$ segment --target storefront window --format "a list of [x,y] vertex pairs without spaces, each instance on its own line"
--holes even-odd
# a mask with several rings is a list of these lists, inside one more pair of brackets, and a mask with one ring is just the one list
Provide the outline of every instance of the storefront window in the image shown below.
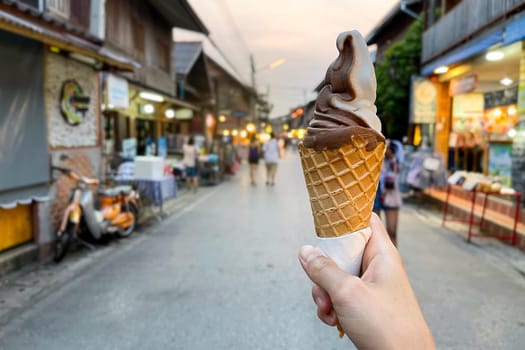
[[154,153],[152,148],[154,144],[154,135],[155,121],[142,119],[137,119],[136,122],[137,147],[137,155],[145,155]]

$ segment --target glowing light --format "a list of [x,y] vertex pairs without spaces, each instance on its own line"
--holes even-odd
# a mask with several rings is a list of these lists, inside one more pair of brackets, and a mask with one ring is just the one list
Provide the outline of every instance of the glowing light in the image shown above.
[[492,51],[487,53],[485,57],[487,61],[498,61],[504,58],[504,54],[502,51],[498,51]]
[[215,118],[210,114],[209,113],[206,117],[206,126],[209,128],[213,127],[215,124]]
[[220,122],[222,123],[226,121],[226,116],[222,115],[220,115],[219,118],[219,122]]
[[243,138],[246,138],[248,134],[249,133],[245,130],[241,130],[240,132],[240,136]]
[[267,125],[266,126],[265,130],[267,133],[271,133],[273,129],[272,127],[273,126],[269,124]]
[[263,133],[259,134],[259,138],[258,136],[260,142],[263,143],[267,142],[271,138],[269,134],[267,133]]
[[269,64],[268,68],[271,69],[273,69],[285,63],[286,60],[284,58],[280,58],[282,59],[279,59],[275,61],[270,64]]
[[414,132],[414,137],[413,141],[415,146],[419,146],[421,144],[422,138],[421,131],[421,127],[418,125],[416,125]]
[[283,126],[283,130],[286,131],[290,130],[289,129],[289,125],[288,124],[284,124]]
[[238,134],[238,130],[237,129],[233,129],[231,133],[232,136],[237,136]]
[[175,111],[172,109],[167,109],[165,112],[165,117],[169,119],[171,119],[175,117]]
[[448,72],[449,68],[446,66],[439,66],[441,67],[437,67],[434,71],[435,74],[443,74],[447,72]]
[[507,134],[510,138],[514,138],[516,136],[517,132],[513,127],[512,129],[510,129],[507,133]]
[[164,97],[158,94],[153,93],[149,92],[143,92],[145,91],[141,92],[140,91],[139,95],[141,98],[155,102],[162,102],[164,101]]
[[507,77],[504,77],[504,78],[500,80],[500,83],[505,86],[509,86],[510,85],[514,82],[511,78]]
[[493,112],[496,117],[498,117],[502,115],[502,111],[498,108],[499,109],[495,109],[494,112]]
[[246,130],[251,133],[255,132],[256,126],[252,123],[248,123],[246,126]]
[[223,136],[229,136],[230,134],[229,130],[224,130],[223,132]]
[[155,109],[153,105],[151,104],[147,104],[143,106],[144,113],[149,114],[150,114],[154,113]]
[[515,107],[511,106],[512,107],[509,107],[507,111],[510,116],[512,116],[516,114],[517,113],[517,109]]

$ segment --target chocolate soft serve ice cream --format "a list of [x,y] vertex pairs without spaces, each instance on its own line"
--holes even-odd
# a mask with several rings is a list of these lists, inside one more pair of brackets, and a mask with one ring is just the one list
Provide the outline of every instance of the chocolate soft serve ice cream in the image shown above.
[[[300,146],[301,160],[314,220],[317,236],[321,238],[339,237],[366,232],[365,244],[370,234],[369,224],[385,150],[385,140],[381,132],[381,123],[376,114],[375,100],[376,94],[376,83],[374,70],[366,44],[358,31],[348,31],[340,34],[337,39],[338,58],[328,67],[323,86],[317,99],[313,118],[308,127],[306,136]],[[356,270],[351,273],[359,274],[360,262]]]
[[377,146],[377,142],[384,142],[384,138],[381,134],[381,123],[376,114],[376,108],[374,104],[376,96],[376,82],[374,70],[367,47],[363,38],[357,31],[343,32],[337,37],[337,47],[340,56],[328,67],[324,81],[324,85],[320,92],[316,102],[314,117],[310,123],[303,143],[305,147],[312,148],[319,151],[325,149],[336,149],[350,142],[352,135],[358,135],[367,139],[367,146],[369,151]]
[[[309,196],[316,233],[318,246],[343,270],[354,275],[360,275],[361,265],[364,248],[371,234],[369,224],[385,151],[385,140],[381,132],[381,123],[376,114],[375,100],[376,94],[376,83],[373,65],[363,37],[357,31],[343,32],[337,38],[338,57],[328,68],[322,89],[317,98],[313,120],[309,124],[306,136],[299,146],[302,167]],[[345,333],[338,323],[339,334],[341,338]]]

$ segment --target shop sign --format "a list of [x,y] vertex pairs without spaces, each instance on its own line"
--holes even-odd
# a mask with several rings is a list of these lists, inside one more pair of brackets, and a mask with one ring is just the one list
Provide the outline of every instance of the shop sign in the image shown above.
[[525,118],[525,75],[523,81],[521,78],[521,74],[523,73],[520,73],[520,83],[519,83],[517,100],[518,108],[518,113],[520,117],[520,120],[524,120],[522,119]]
[[178,109],[175,114],[175,118],[179,120],[188,120],[193,118],[193,110],[189,109]]
[[494,143],[489,145],[489,157],[488,172],[489,176],[494,177],[499,177],[503,185],[509,187],[511,186],[511,179],[512,157],[512,143]]
[[482,120],[484,112],[484,98],[483,94],[463,94],[463,95],[454,96],[452,106],[452,130],[459,133],[466,132],[480,132],[482,129]]
[[522,121],[525,115],[525,86],[521,86],[520,84],[519,88],[518,95],[518,103],[517,101],[518,107],[518,111],[520,118]]
[[450,80],[449,91],[449,95],[454,96],[471,92],[476,89],[478,84],[478,80],[477,75],[471,75],[469,76]]
[[517,124],[515,128],[517,132],[513,140],[512,149],[512,171],[511,176],[512,188],[519,192],[525,193],[525,121],[522,121]]
[[137,153],[137,139],[135,138],[127,138],[129,139],[124,139],[122,142],[122,154],[123,158],[129,159],[133,159],[136,157]]
[[157,141],[158,147],[157,154],[158,156],[163,158],[166,159],[167,155],[168,146],[167,142],[167,138],[162,136],[158,138],[158,143]]
[[489,109],[500,106],[507,106],[512,104],[516,104],[518,100],[518,87],[513,87],[511,88],[505,89],[492,92],[484,93],[484,104],[485,109]]
[[107,104],[113,106],[114,108],[125,109],[129,108],[129,93],[128,84],[127,80],[116,76],[111,74],[109,74],[106,80],[107,92]]
[[70,125],[75,126],[80,124],[84,120],[86,112],[88,111],[90,101],[90,97],[86,96],[80,84],[76,80],[72,79],[64,82],[61,89],[60,98],[60,108],[61,114],[66,122]]
[[231,116],[237,118],[242,118],[247,117],[248,113],[244,111],[235,110],[231,112]]
[[437,91],[435,86],[429,79],[423,78],[418,78],[414,77],[412,80],[411,117],[411,123],[435,123],[437,114]]

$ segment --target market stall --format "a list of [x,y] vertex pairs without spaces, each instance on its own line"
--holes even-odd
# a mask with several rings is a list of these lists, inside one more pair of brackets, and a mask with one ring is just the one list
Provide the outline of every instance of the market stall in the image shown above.
[[[522,193],[518,192],[513,189],[502,184],[499,178],[488,177],[477,173],[471,173],[459,171],[449,176],[446,197],[443,208],[443,212],[442,225],[445,226],[446,222],[460,222],[468,224],[467,241],[470,242],[473,237],[494,237],[502,240],[509,241],[514,246],[517,242],[517,227],[520,220],[520,209]],[[511,229],[509,234],[488,234],[486,229],[489,221],[496,221],[500,224],[504,224],[507,220]],[[459,206],[468,211],[467,216],[452,215],[451,206]],[[500,210],[494,210],[494,198],[497,198],[496,202],[497,206],[506,205],[508,209],[505,214]],[[507,200],[503,203],[497,203],[501,199]]]

